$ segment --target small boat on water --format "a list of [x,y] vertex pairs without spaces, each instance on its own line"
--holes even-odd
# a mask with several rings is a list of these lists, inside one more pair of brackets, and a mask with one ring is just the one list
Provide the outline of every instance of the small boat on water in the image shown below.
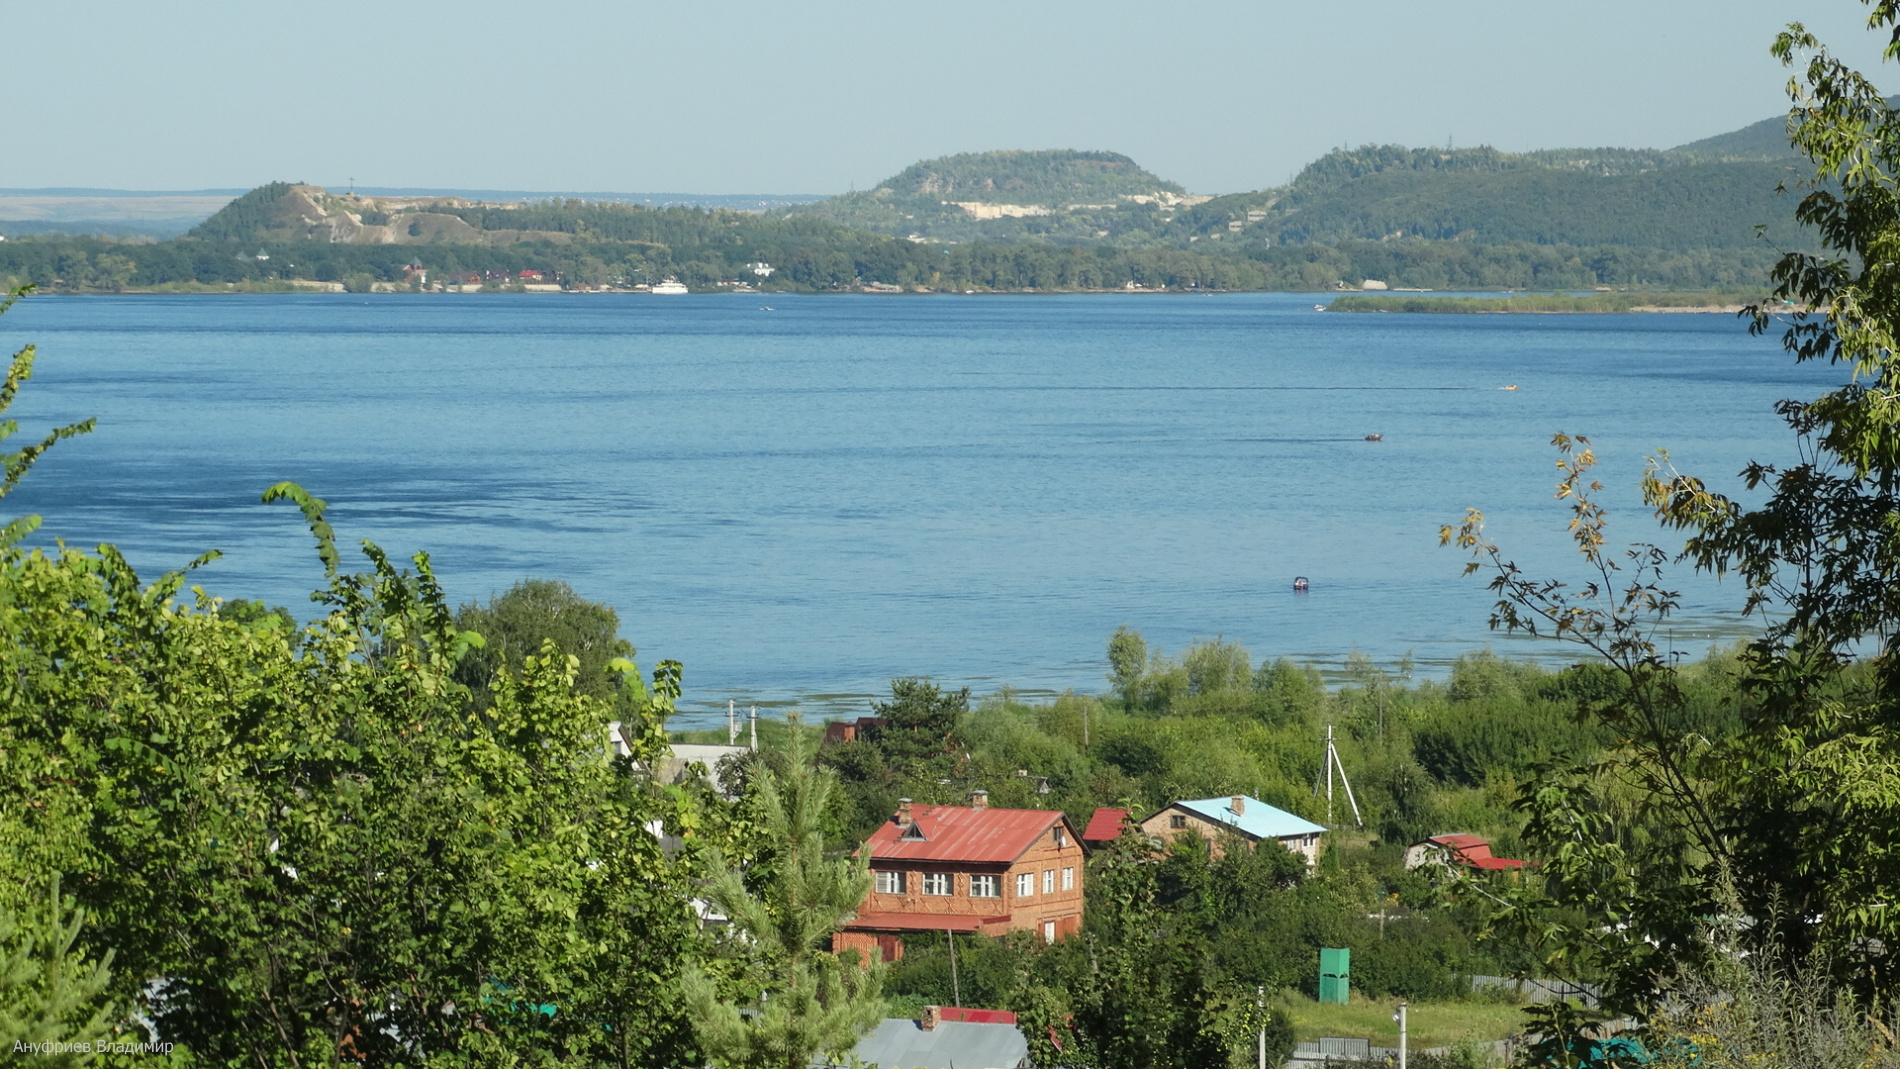
[[684,295],[689,293],[688,287],[674,278],[669,276],[661,282],[652,286],[650,292],[657,295]]
[[1383,440],[1382,434],[1378,433],[1373,433],[1364,436],[1364,440],[1370,442],[1378,442]]
[[1303,576],[1296,576],[1293,585],[1294,592],[1306,593],[1309,588],[1309,580]]

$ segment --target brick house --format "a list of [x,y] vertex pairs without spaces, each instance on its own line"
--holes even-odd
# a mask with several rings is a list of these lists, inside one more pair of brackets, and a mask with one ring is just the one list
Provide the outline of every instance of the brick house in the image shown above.
[[1208,839],[1217,857],[1221,851],[1222,840],[1229,832],[1252,844],[1271,839],[1302,856],[1310,867],[1316,864],[1319,856],[1319,839],[1325,828],[1243,794],[1219,798],[1177,801],[1141,821],[1140,828],[1147,837],[1158,845],[1188,834],[1198,834]]
[[944,932],[995,935],[1014,930],[1035,931],[1047,943],[1079,932],[1083,915],[1083,847],[1062,811],[988,808],[986,791],[973,792],[969,807],[916,805],[904,798],[896,814],[864,843],[874,883],[856,917],[834,936],[833,949],[855,948],[868,957],[875,949],[887,962],[902,957],[902,937]]

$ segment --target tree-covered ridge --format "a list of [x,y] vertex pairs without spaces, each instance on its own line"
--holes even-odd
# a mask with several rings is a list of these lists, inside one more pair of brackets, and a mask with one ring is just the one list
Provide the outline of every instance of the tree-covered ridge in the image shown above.
[[1092,200],[1112,200],[1123,195],[1186,194],[1181,185],[1156,176],[1125,155],[1103,151],[1048,150],[1040,151],[1011,150],[955,154],[917,162],[877,185],[899,197],[932,197],[944,200],[1026,204],[1053,204]]
[[278,181],[265,184],[247,192],[189,231],[190,236],[218,240],[247,240],[260,232],[281,226],[280,204],[293,188],[291,183]]

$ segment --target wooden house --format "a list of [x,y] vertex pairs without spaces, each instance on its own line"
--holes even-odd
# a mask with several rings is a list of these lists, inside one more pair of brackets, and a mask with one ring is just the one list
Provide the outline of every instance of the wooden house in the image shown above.
[[1243,794],[1224,797],[1174,802],[1141,821],[1139,825],[1146,836],[1158,845],[1171,842],[1182,835],[1199,835],[1208,839],[1217,857],[1227,834],[1233,834],[1250,844],[1271,840],[1304,857],[1310,868],[1318,862],[1320,836],[1326,831],[1323,827]]
[[1075,831],[1061,810],[989,809],[986,791],[973,792],[969,807],[918,805],[903,799],[896,814],[864,843],[874,883],[857,915],[833,938],[834,949],[857,948],[868,957],[875,951],[888,961],[902,957],[902,938],[945,933],[996,935],[1013,930],[1030,930],[1049,943],[1080,931],[1083,914],[1083,848]]

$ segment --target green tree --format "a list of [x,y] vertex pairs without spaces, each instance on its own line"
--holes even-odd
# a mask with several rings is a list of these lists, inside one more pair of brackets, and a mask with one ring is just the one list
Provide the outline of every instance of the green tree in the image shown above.
[[483,635],[482,646],[470,650],[455,667],[454,679],[471,690],[480,705],[491,701],[490,682],[501,668],[518,671],[526,658],[538,654],[545,642],[552,641],[559,650],[578,659],[576,687],[581,692],[616,704],[633,693],[624,685],[624,675],[610,667],[617,659],[633,659],[636,647],[620,636],[620,620],[614,608],[582,598],[565,581],[529,578],[520,581],[485,604],[466,603],[455,612],[455,627]]
[[882,964],[831,953],[827,944],[842,923],[852,917],[871,887],[867,853],[829,857],[824,829],[835,783],[831,770],[814,766],[802,731],[789,731],[783,771],[762,769],[746,802],[758,829],[759,855],[749,868],[733,867],[728,860],[714,855],[706,898],[730,919],[730,937],[723,943],[724,959],[711,970],[691,969],[684,979],[685,1002],[703,1051],[720,1069],[806,1069],[817,1055],[843,1056],[883,1017]]
[[890,762],[897,764],[924,762],[941,757],[951,744],[951,737],[969,708],[969,688],[946,691],[925,679],[910,677],[891,680],[891,700],[873,704],[874,714],[886,722],[870,732],[872,741]]
[[[14,1050],[16,1044],[93,1044],[109,1037],[115,1009],[106,995],[111,957],[110,951],[91,961],[76,944],[87,917],[69,896],[62,896],[58,878],[48,879],[44,898],[18,910],[0,909],[0,1049]],[[89,1052],[55,1052],[34,1057],[35,1065],[70,1066],[90,1062]]]
[[1253,1037],[1252,992],[1243,1001],[1216,988],[1202,965],[1208,948],[1193,920],[1158,903],[1158,875],[1139,836],[1125,835],[1090,863],[1089,910],[1084,937],[1059,943],[1044,954],[1044,968],[1016,1001],[1034,1065],[1078,1069],[1184,1069],[1226,1065],[1233,1048]]
[[1141,682],[1148,665],[1148,647],[1141,634],[1125,625],[1119,626],[1109,640],[1107,657],[1110,668],[1109,678],[1115,691],[1121,698],[1125,708],[1133,710],[1139,694]]

